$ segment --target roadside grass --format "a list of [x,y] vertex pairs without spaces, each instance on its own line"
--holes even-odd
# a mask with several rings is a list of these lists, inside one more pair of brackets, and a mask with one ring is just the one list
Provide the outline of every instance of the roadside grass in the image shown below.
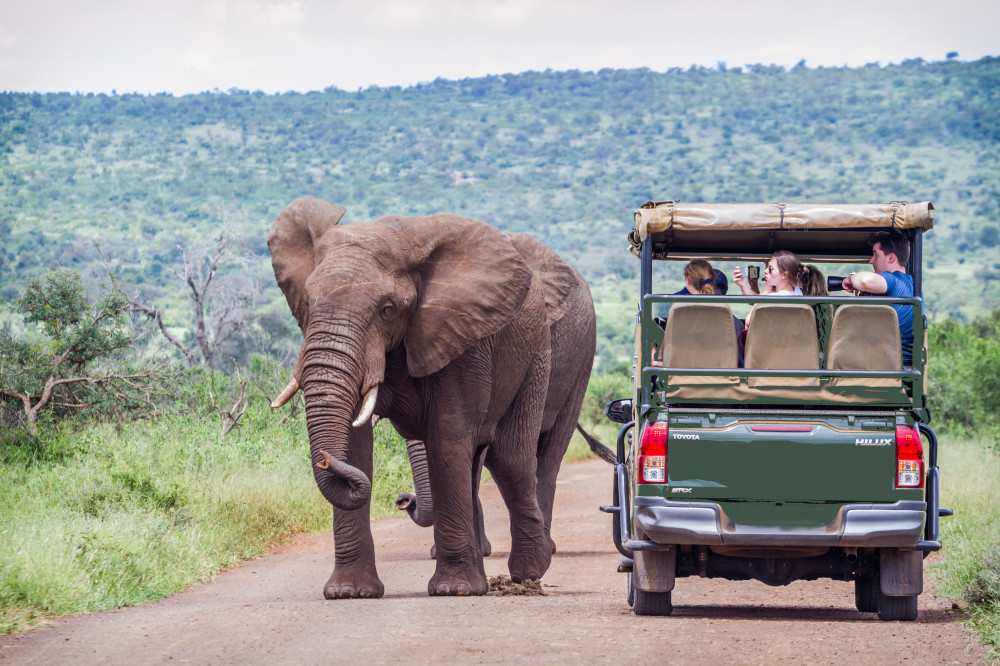
[[[271,411],[262,395],[253,396],[241,426],[221,439],[218,417],[208,411],[122,424],[105,423],[51,429],[33,444],[4,435],[0,440],[0,634],[21,631],[49,618],[138,604],[167,596],[239,562],[259,556],[298,532],[330,530],[331,508],[317,490],[310,467],[305,419],[301,412],[283,423],[286,413]],[[373,516],[395,515],[394,497],[413,486],[404,444],[387,423],[376,426]]]
[[[13,430],[0,434],[0,634],[22,631],[48,619],[149,602],[174,593],[261,554],[300,532],[330,530],[331,508],[316,488],[310,465],[307,430],[302,409],[271,411],[263,394],[250,395],[248,410],[238,427],[222,438],[218,414],[207,406],[211,400],[232,405],[233,379],[207,373],[194,373],[176,409],[181,412],[144,421],[47,424],[35,440]],[[372,517],[396,516],[395,497],[413,487],[405,443],[385,421],[375,427]],[[628,379],[611,373],[593,377],[580,419],[587,430],[613,449],[618,428],[602,415],[606,401],[628,394]],[[593,454],[577,432],[564,460],[581,460]],[[283,385],[281,376],[268,382]]]
[[935,591],[950,599],[962,601],[967,623],[981,638],[988,651],[989,659],[1000,661],[1000,482],[1000,433],[987,437],[946,436],[941,439],[939,457],[942,476],[942,506],[954,509],[954,516],[941,519],[941,536],[943,544],[943,561],[930,570],[940,578]]

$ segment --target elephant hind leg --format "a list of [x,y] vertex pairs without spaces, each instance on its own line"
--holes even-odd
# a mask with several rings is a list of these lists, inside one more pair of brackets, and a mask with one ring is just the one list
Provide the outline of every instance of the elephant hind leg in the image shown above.
[[546,363],[538,366],[529,381],[498,426],[493,444],[487,451],[486,465],[490,470],[506,505],[510,516],[511,548],[508,563],[511,578],[516,582],[541,578],[550,565],[552,553],[551,540],[546,536],[544,519],[538,504],[536,475],[537,469],[536,452],[542,420],[542,407],[548,382],[548,367]]
[[545,534],[551,543],[552,553],[556,552],[555,543],[551,536],[552,517],[557,478],[560,466],[575,429],[589,378],[589,372],[579,377],[568,394],[551,428],[540,435],[537,452],[537,494],[539,507],[543,515]]

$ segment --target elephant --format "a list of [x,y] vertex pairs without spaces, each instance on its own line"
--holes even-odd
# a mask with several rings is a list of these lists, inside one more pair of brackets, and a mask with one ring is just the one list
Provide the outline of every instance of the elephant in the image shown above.
[[[535,273],[541,277],[546,297],[546,311],[550,329],[551,349],[551,366],[542,427],[537,449],[537,485],[539,505],[544,515],[547,536],[551,541],[551,519],[556,480],[560,464],[575,427],[581,431],[593,451],[607,461],[614,462],[614,454],[583,430],[577,421],[592,366],[595,349],[596,323],[593,304],[589,289],[583,277],[546,245],[527,234],[504,233]],[[415,523],[426,528],[434,523],[434,512],[429,483],[425,452],[421,440],[407,440],[406,445],[413,472],[415,494],[407,493],[399,495],[396,502],[398,508],[406,511]],[[483,529],[481,506],[478,510],[480,537],[484,555],[490,555],[491,547]],[[475,478],[479,478],[483,460],[481,459]]]
[[302,389],[314,477],[321,494],[333,505],[334,570],[322,589],[325,598],[381,597],[385,588],[376,571],[370,516],[373,414],[388,419],[403,437],[425,442],[430,491],[435,506],[434,541],[437,552],[435,570],[428,584],[429,595],[483,595],[488,589],[478,535],[479,508],[473,498],[479,481],[472,474],[483,455],[509,512],[512,538],[508,568],[513,581],[540,579],[550,565],[552,546],[538,492],[538,467],[553,464],[539,449],[552,358],[551,333],[543,279],[532,270],[508,236],[484,222],[454,215],[415,217],[386,216],[370,222],[338,225],[347,210],[309,196],[292,202],[275,218],[268,240],[275,276],[304,338],[290,384],[272,404],[278,407]]

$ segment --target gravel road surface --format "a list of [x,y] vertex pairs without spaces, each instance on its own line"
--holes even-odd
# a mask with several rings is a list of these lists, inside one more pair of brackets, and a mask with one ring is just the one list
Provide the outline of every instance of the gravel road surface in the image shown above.
[[[854,609],[852,583],[827,581],[801,582],[777,588],[758,583],[678,578],[672,617],[635,617],[625,602],[625,575],[615,572],[618,556],[610,540],[610,516],[598,512],[598,505],[611,500],[611,467],[596,459],[562,466],[557,492],[553,534],[559,550],[543,580],[544,596],[502,596],[495,592],[479,598],[429,598],[425,589],[435,565],[428,557],[433,535],[404,516],[373,522],[379,571],[387,592],[383,599],[325,601],[321,589],[332,568],[332,535],[304,535],[267,556],[245,564],[161,602],[68,619],[24,634],[0,637],[0,664],[123,664],[178,663],[214,664],[453,663],[517,663],[588,664],[592,663],[883,664],[985,664],[979,643],[957,622],[960,616],[950,602],[927,592],[920,597],[920,616],[915,623],[883,623]],[[494,554],[485,561],[488,576],[505,574],[509,542],[507,519],[495,485],[484,484],[483,501]]]

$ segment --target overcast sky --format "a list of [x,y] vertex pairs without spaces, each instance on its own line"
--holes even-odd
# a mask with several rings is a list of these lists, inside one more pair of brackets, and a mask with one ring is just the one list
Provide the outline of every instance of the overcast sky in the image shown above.
[[805,58],[808,67],[897,63],[907,58],[942,60],[954,50],[962,61],[1000,54],[1000,2],[996,0],[684,0],[219,0],[0,0],[0,91],[185,93],[234,88],[275,92],[415,84],[440,77],[451,79],[526,71],[647,67],[657,71],[696,64],[714,67],[720,60],[733,67],[754,63],[792,65]]

